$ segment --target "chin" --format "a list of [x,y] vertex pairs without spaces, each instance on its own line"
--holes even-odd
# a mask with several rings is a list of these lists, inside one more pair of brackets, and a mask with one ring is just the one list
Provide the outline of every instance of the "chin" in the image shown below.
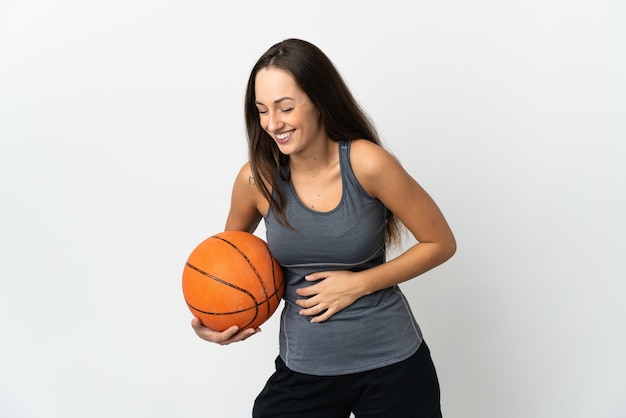
[[283,144],[276,143],[278,149],[281,153],[285,155],[289,155],[293,153],[294,151],[293,147],[292,147],[290,142]]

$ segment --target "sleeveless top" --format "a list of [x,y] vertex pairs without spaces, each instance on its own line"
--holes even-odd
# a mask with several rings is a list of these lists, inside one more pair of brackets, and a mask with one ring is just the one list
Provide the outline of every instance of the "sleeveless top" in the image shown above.
[[314,211],[303,204],[298,198],[290,181],[284,181],[279,177],[279,186],[285,199],[286,216],[295,231],[279,223],[270,210],[265,216],[266,238],[270,251],[283,268],[286,285],[279,337],[280,356],[289,369],[300,373],[323,376],[350,374],[386,366],[406,359],[416,352],[422,340],[422,334],[405,297],[397,285],[363,297],[322,323],[310,323],[311,317],[299,315],[300,307],[294,302],[302,297],[295,294],[295,289],[315,284],[305,280],[304,276],[314,272],[340,270],[360,271],[385,263],[385,233],[387,210],[380,201],[369,196],[356,179],[350,164],[350,141],[339,141],[342,196],[338,206],[327,212]]

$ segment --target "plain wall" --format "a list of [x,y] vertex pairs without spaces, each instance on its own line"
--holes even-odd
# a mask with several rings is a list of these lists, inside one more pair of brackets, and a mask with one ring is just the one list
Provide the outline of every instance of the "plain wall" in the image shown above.
[[251,403],[271,372],[277,351],[277,315],[252,339],[223,348],[196,338],[180,287],[182,268],[190,251],[204,238],[223,229],[235,174],[247,158],[242,108],[245,85],[253,62],[274,43],[292,36],[312,41],[329,55],[377,126],[386,145],[437,201],[457,235],[459,252],[448,263],[403,285],[432,351],[441,381],[443,414],[449,418],[616,418],[626,416],[625,251],[626,27],[626,7],[622,1],[572,0],[404,2],[334,1],[298,2],[276,1],[34,1],[0,0],[0,416],[8,418],[210,417],[235,418],[250,416]]

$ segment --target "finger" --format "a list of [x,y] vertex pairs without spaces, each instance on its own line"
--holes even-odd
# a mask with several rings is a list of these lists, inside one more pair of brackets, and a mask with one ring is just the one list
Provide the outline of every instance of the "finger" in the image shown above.
[[198,318],[194,318],[192,321],[192,327],[197,334],[204,336],[208,336],[214,339],[226,339],[230,338],[238,332],[239,328],[236,326],[232,326],[223,331],[217,331],[204,326]]
[[323,301],[318,294],[313,292],[311,295],[302,295],[307,297],[304,299],[298,299],[296,300],[296,304],[303,308],[310,308],[315,306],[323,302]]
[[220,338],[226,339],[229,339],[238,334],[240,330],[237,326],[232,326],[220,333]]
[[194,328],[195,329],[200,327],[201,326],[202,326],[201,320],[197,317],[194,316],[192,319],[191,324],[192,328]]
[[333,316],[335,314],[329,309],[320,315],[315,316],[311,319],[311,323],[318,323],[323,322],[327,320]]
[[225,330],[221,332],[213,330],[203,325],[200,319],[196,317],[194,317],[191,322],[191,325],[197,335],[201,338],[205,340],[210,342],[221,343],[228,340],[238,333],[239,329],[237,326],[232,326]]
[[313,316],[318,315],[325,311],[326,309],[322,304],[318,304],[309,308],[300,310],[298,314],[305,316]]
[[308,281],[315,281],[323,279],[327,277],[328,276],[328,272],[317,272],[306,275],[304,278]]
[[218,332],[205,327],[195,329],[196,334],[202,339],[210,342],[217,343],[223,343],[228,341],[239,332],[238,327],[232,327],[228,329],[223,332]]
[[227,345],[235,342],[239,342],[245,340],[255,334],[261,332],[261,328],[249,328],[237,333],[229,339],[219,342],[220,345]]
[[295,293],[300,296],[307,297],[313,296],[319,293],[319,291],[316,284],[315,285],[309,286],[301,288],[296,289]]

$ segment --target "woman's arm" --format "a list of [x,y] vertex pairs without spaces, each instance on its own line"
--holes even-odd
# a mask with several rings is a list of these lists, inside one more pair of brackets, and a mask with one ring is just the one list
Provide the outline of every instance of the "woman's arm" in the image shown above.
[[444,216],[434,201],[415,179],[408,174],[396,158],[384,149],[366,141],[356,141],[353,145],[356,152],[352,161],[354,171],[361,184],[370,195],[377,198],[398,217],[418,242],[395,259],[374,269],[364,278],[367,283],[366,294],[397,284],[417,276],[443,263],[453,256],[456,250],[456,240]]
[[255,182],[249,163],[246,163],[240,170],[235,180],[231,196],[231,203],[229,212],[226,223],[225,230],[238,230],[253,233],[256,229],[259,223],[262,218],[262,214],[266,213],[268,206],[258,189]]
[[[248,162],[242,168],[236,178],[233,187],[231,198],[231,204],[226,223],[225,230],[238,230],[253,233],[256,229],[262,217],[261,210],[267,211],[267,204],[263,204],[263,199],[254,182],[251,180],[252,176]],[[235,342],[244,340],[258,332],[260,332],[260,328],[252,328],[241,330],[236,326],[231,327],[222,332],[215,331],[203,326],[201,322],[198,318],[194,317],[191,324],[193,329],[199,337],[207,341],[225,345]]]
[[320,282],[297,291],[300,296],[308,297],[297,302],[303,309],[300,314],[314,316],[313,322],[321,322],[348,306],[361,297],[416,277],[448,260],[456,252],[456,244],[453,234],[441,212],[433,200],[421,186],[406,172],[397,159],[384,149],[368,141],[358,140],[351,144],[351,165],[358,180],[367,193],[378,199],[395,214],[413,235],[418,242],[396,258],[376,267],[356,273],[344,271],[338,272],[319,272],[307,276],[307,280]]

